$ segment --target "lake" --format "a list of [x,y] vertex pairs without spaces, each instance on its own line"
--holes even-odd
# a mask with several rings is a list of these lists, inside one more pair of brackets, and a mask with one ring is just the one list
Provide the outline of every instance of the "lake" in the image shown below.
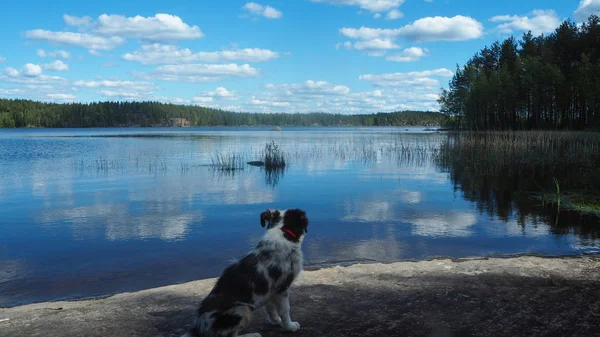
[[[596,217],[538,207],[532,198],[499,197],[492,186],[463,170],[459,161],[439,160],[449,135],[420,128],[285,128],[281,133],[262,128],[69,129],[38,129],[0,130],[0,307],[52,300],[91,298],[217,276],[229,262],[250,250],[263,233],[258,216],[267,208],[303,208],[311,221],[304,246],[307,267],[360,262],[413,260],[518,254],[565,255],[600,252],[600,227]],[[273,141],[282,149],[288,164],[284,170],[271,171],[245,164],[243,170],[224,170],[213,164],[235,155],[245,162],[260,159],[266,144]],[[514,190],[510,181],[500,183]]]

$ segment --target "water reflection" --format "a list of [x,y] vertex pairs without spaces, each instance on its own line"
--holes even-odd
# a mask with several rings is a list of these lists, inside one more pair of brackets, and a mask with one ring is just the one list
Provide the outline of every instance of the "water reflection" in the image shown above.
[[[304,248],[308,263],[316,264],[358,261],[383,261],[518,253],[565,254],[594,251],[600,241],[597,217],[547,205],[525,193],[537,185],[546,186],[554,174],[567,190],[574,184],[557,169],[547,169],[546,163],[511,164],[523,162],[523,153],[513,150],[503,153],[502,159],[464,146],[446,135],[402,133],[395,129],[379,129],[370,131],[316,129],[276,133],[257,131],[195,131],[203,134],[195,137],[188,131],[165,131],[169,136],[137,136],[138,130],[110,130],[111,137],[101,137],[100,131],[70,130],[76,137],[0,137],[0,231],[0,305],[127,291],[216,276],[230,259],[241,256],[262,234],[257,215],[266,208],[302,207],[310,214],[311,229]],[[286,156],[287,168],[273,170],[247,165],[235,170],[216,170],[210,158],[218,153],[234,154],[248,160],[259,160],[266,142],[277,141]]]
[[473,232],[471,227],[477,223],[477,218],[475,214],[463,211],[459,211],[447,210],[449,211],[427,212],[423,212],[411,215],[408,220],[414,225],[412,232],[414,235],[436,237],[467,237],[472,236]]
[[434,162],[441,169],[448,174],[454,190],[459,192],[463,198],[475,204],[478,211],[499,219],[507,225],[506,235],[512,235],[519,232],[526,236],[557,235],[575,235],[591,246],[598,246],[600,242],[600,218],[594,214],[573,210],[549,201],[556,198],[556,184],[558,184],[565,199],[574,194],[588,194],[592,198],[597,194],[595,181],[600,179],[600,153],[596,150],[600,141],[600,137],[584,135],[573,139],[571,135],[534,133],[517,135],[503,134],[481,134],[451,135],[441,144],[439,155]]

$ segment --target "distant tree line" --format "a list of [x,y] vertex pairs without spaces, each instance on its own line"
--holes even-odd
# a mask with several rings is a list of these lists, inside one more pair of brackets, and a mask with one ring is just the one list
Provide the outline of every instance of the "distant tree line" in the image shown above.
[[567,19],[551,34],[534,37],[530,32],[524,34],[521,40],[517,42],[512,36],[501,43],[497,42],[475,54],[462,68],[458,67],[456,72],[449,84],[449,90],[443,90],[439,100],[442,112],[448,114],[455,123],[472,130],[555,129],[600,129],[600,18],[593,14],[580,26]]
[[28,100],[16,100],[0,99],[0,127],[9,128],[32,127],[45,127],[52,128],[73,127],[166,126],[171,118],[184,118],[190,121],[192,126],[252,126],[269,125],[292,126],[309,126],[313,125],[326,126],[348,125],[359,126],[400,126],[419,125],[432,126],[441,125],[447,117],[436,112],[407,111],[388,113],[349,115],[321,113],[277,113],[273,114],[255,113],[241,113],[203,107],[168,104],[156,102],[102,102],[85,104],[81,103],[60,104],[39,102]]

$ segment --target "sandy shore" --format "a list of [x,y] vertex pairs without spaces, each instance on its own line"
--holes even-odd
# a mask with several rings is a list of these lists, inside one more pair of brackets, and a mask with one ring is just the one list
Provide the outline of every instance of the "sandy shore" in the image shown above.
[[[250,332],[260,332],[265,336],[294,335],[300,337],[333,336],[434,336],[438,337],[501,336],[600,336],[600,256],[583,256],[566,258],[527,257],[453,261],[443,260],[386,264],[365,264],[303,272],[292,290],[292,318],[301,324],[301,329],[294,334],[283,333],[265,324],[263,313],[256,313]],[[23,336],[65,337],[74,336],[179,336],[191,319],[198,302],[210,289],[216,280],[210,279],[130,293],[124,293],[100,300],[42,303],[0,310],[0,336],[18,337]]]

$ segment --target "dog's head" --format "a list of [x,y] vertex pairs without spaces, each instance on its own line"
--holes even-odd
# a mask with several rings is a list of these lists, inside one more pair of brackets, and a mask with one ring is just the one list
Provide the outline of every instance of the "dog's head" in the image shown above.
[[277,226],[282,220],[282,211],[278,210],[267,209],[267,210],[261,213],[260,218],[261,226],[264,227],[267,225],[267,230],[268,230]]
[[284,227],[290,230],[299,238],[308,232],[308,228],[309,220],[306,215],[306,212],[300,209],[289,209],[287,210],[267,210],[261,213],[260,219],[262,228],[263,227],[267,226],[267,230],[277,227],[278,228],[282,228]]

